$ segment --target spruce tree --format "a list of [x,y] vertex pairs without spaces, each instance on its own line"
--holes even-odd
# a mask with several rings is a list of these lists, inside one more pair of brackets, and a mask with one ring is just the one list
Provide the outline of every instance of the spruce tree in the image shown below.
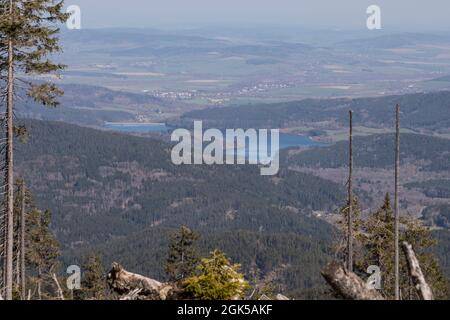
[[[25,88],[27,96],[42,104],[49,106],[55,106],[59,103],[55,99],[63,93],[53,83],[45,82],[33,82],[32,79],[34,75],[54,73],[62,69],[63,65],[54,63],[46,57],[61,50],[58,41],[59,23],[63,23],[68,19],[68,14],[62,12],[63,6],[63,1],[47,0],[0,0],[0,78],[3,83],[2,87],[6,88],[3,94],[5,105],[5,115],[3,121],[5,128],[5,155],[4,178],[5,191],[4,208],[4,232],[3,246],[5,258],[4,278],[5,284],[5,298],[11,301],[13,284],[13,250],[14,232],[13,228],[14,186],[13,136],[15,131],[13,117],[17,95],[22,93],[16,89],[17,82],[21,81],[21,86]],[[23,80],[19,77],[24,74]]]
[[29,237],[26,259],[27,257],[27,263],[31,270],[33,275],[29,277],[30,286],[34,286],[35,291],[39,300],[44,299],[48,299],[54,296],[54,282],[52,279],[52,274],[57,267],[59,255],[60,255],[59,244],[50,229],[51,217],[50,211],[42,211],[35,208],[28,214],[27,229],[28,239]]
[[[369,216],[363,223],[362,231],[358,238],[365,253],[357,263],[358,268],[361,273],[365,273],[368,266],[373,265],[380,267],[382,279],[382,292],[385,297],[391,299],[395,299],[395,256],[392,254],[395,249],[395,218],[390,199],[389,194],[386,194],[383,205]],[[412,245],[419,261],[428,283],[431,287],[437,298],[448,298],[448,283],[439,266],[438,262],[431,252],[431,248],[436,244],[429,229],[423,226],[420,221],[412,217],[402,217],[399,221],[401,227],[400,229],[399,238],[401,242],[406,241]],[[399,295],[404,299],[418,299],[415,289],[410,280],[406,259],[404,255],[400,255],[399,260]]]
[[179,281],[191,275],[199,261],[197,250],[194,243],[199,239],[199,235],[183,225],[178,231],[171,235],[167,260],[165,269],[170,281]]
[[102,261],[100,256],[96,254],[90,254],[87,258],[85,263],[82,268],[83,272],[82,289],[83,299],[88,299],[103,300],[108,297],[108,289],[106,279],[106,273],[103,267]]
[[201,300],[227,300],[231,299],[242,298],[245,292],[249,287],[248,283],[240,272],[240,265],[236,264],[232,265],[223,253],[218,250],[213,251],[210,256],[210,257],[202,259],[197,269],[197,274],[186,279],[184,283],[185,285],[186,292]]
[[377,210],[371,214],[363,224],[363,231],[358,239],[360,240],[364,249],[364,256],[357,264],[361,272],[364,273],[370,265],[375,265],[380,268],[382,277],[382,292],[387,297],[393,297],[392,294],[394,291],[394,256],[393,254],[395,246],[394,241],[394,215],[391,206],[389,194],[386,194],[383,205]]

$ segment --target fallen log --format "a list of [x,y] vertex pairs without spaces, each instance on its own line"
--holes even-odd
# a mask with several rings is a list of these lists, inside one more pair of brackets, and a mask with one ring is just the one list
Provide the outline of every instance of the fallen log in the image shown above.
[[137,300],[140,292],[143,290],[139,289],[134,289],[136,290],[132,290],[131,292],[120,298],[120,300]]
[[336,261],[333,261],[326,266],[321,273],[322,275],[330,286],[345,299],[354,300],[386,300],[377,290],[368,288],[366,282],[364,281],[354,273],[347,270],[343,264]]
[[134,273],[129,272],[126,270],[118,263],[113,263],[112,268],[107,277],[108,283],[112,290],[113,290],[120,295],[125,295],[126,300],[132,299],[159,300],[169,300],[178,299],[183,294],[183,290],[178,283],[163,283],[153,279]]
[[412,245],[405,241],[402,244],[403,249],[406,256],[409,272],[414,285],[419,295],[422,300],[434,300],[434,296],[431,289],[426,280],[422,271],[418,260],[413,249]]

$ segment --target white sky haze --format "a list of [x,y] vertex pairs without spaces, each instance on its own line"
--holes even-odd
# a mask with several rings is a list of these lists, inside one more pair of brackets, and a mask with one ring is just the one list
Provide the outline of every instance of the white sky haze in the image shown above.
[[83,28],[114,27],[177,27],[215,25],[262,25],[296,25],[314,28],[364,28],[367,16],[365,11],[368,6],[374,4],[379,5],[382,10],[383,27],[395,27],[405,30],[432,29],[441,30],[450,29],[450,0],[65,0],[66,5],[78,4],[82,11]]

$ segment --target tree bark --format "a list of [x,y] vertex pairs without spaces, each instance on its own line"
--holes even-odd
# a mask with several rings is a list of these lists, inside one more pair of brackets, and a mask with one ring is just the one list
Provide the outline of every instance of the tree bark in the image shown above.
[[385,298],[376,290],[368,288],[366,283],[354,273],[347,270],[343,264],[335,261],[333,261],[325,267],[321,273],[322,275],[330,286],[345,299],[354,300],[385,300]]
[[395,199],[394,203],[395,225],[395,234],[394,236],[395,248],[394,252],[395,256],[394,261],[395,285],[394,283],[395,291],[395,299],[400,301],[400,290],[399,285],[400,281],[399,264],[399,178],[400,156],[400,107],[397,103],[396,108],[396,131],[395,154]]
[[126,299],[124,300],[130,299],[130,297],[147,299],[152,300],[170,300],[178,298],[182,295],[183,291],[176,283],[163,283],[147,277],[126,271],[122,266],[113,262],[113,266],[107,277],[109,285],[113,290],[121,295],[125,295]]
[[348,196],[349,206],[347,222],[348,233],[347,246],[347,268],[351,273],[353,270],[353,191],[352,182],[353,176],[352,178],[353,170],[353,115],[352,111],[349,111],[349,169],[348,192]]
[[26,182],[22,181],[21,190],[21,205],[20,238],[20,274],[21,284],[20,282],[22,300],[25,300],[26,294],[26,276],[25,253],[25,228],[26,224],[25,209],[25,183]]
[[[19,286],[20,282],[20,249],[17,248],[16,251],[16,255],[15,272],[15,285],[18,286]],[[17,243],[19,243],[19,238],[17,238]]]
[[408,267],[411,278],[417,291],[419,295],[422,300],[434,300],[434,296],[431,289],[426,280],[422,271],[418,260],[412,247],[412,245],[407,242],[403,242],[402,246],[407,259]]
[[38,300],[42,300],[41,284],[42,280],[42,276],[40,267],[38,267],[38,277],[37,288],[38,296]]
[[[8,77],[5,120],[6,122],[6,144],[5,167],[6,203],[5,213],[6,217],[6,249],[5,292],[5,300],[12,300],[13,274],[13,242],[14,238],[13,221],[13,207],[14,203],[13,198],[14,194],[13,173],[13,113],[14,91],[14,53],[12,40],[8,39]],[[10,5],[9,12],[12,18],[13,8],[13,0],[10,0],[9,5]]]

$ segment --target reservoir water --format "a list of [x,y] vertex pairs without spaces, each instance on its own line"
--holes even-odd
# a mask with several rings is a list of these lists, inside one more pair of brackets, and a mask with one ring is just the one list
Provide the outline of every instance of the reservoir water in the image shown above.
[[[114,131],[120,132],[131,133],[146,133],[165,132],[169,132],[170,129],[166,124],[162,123],[117,123],[105,122],[104,127]],[[280,149],[284,149],[292,147],[307,147],[322,146],[326,146],[327,144],[321,142],[315,141],[309,137],[304,135],[299,135],[280,133]]]
[[163,123],[121,123],[105,122],[104,127],[111,130],[119,132],[138,133],[164,132],[168,132],[169,128]]

